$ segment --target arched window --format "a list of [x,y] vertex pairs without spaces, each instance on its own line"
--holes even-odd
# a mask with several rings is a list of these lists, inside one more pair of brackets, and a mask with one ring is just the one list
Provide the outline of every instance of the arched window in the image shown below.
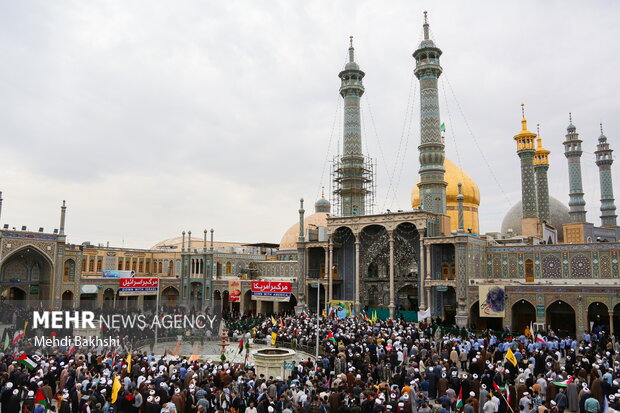
[[525,262],[525,281],[528,282],[534,282],[534,264],[532,260],[528,258]]
[[30,280],[33,281],[39,281],[40,279],[40,272],[41,274],[39,263],[35,263],[32,267],[31,269]]
[[163,263],[164,262],[160,261],[158,267],[158,273],[161,273],[159,274],[163,273]]
[[228,275],[232,274],[232,264],[230,261],[226,263],[225,271],[226,275]]
[[66,260],[64,264],[63,281],[74,281],[75,277],[75,263],[76,262],[71,259],[67,260]]
[[171,276],[173,275],[174,271],[174,262],[172,260],[170,261],[169,262],[168,275]]

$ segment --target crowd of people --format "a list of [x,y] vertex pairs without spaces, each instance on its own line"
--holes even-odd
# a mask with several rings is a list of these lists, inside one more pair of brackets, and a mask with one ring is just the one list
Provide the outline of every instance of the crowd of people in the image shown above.
[[[147,350],[117,353],[80,348],[70,354],[15,352],[5,350],[0,359],[0,412],[126,413],[443,413],[460,411],[468,413],[620,412],[620,343],[603,330],[580,337],[557,337],[551,331],[540,335],[531,333],[502,337],[492,334],[449,334],[432,323],[351,318],[321,318],[318,329],[320,355],[318,359],[307,354],[289,370],[280,375],[269,376],[252,364],[252,358],[238,364],[223,359],[205,360],[169,354],[155,355]],[[229,323],[230,333],[246,340],[272,342],[276,346],[316,345],[317,323],[314,317],[290,315],[245,318],[236,316]]]

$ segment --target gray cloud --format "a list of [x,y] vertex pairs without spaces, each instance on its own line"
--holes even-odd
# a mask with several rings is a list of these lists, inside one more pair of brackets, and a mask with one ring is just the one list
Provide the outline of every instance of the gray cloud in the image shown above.
[[[146,248],[187,228],[198,234],[205,228],[215,227],[218,240],[276,241],[297,217],[298,199],[302,196],[313,203],[321,185],[328,186],[328,173],[321,179],[334,117],[339,104],[337,75],[345,60],[348,35],[354,35],[358,60],[365,72],[364,137],[369,154],[378,159],[378,206],[408,209],[411,189],[417,180],[418,104],[416,95],[411,126],[405,125],[407,148],[401,173],[396,173],[396,195],[387,193],[405,117],[413,66],[412,54],[421,36],[421,11],[428,7],[433,36],[444,52],[440,96],[442,118],[448,126],[447,156],[460,162],[481,188],[481,230],[496,231],[507,208],[520,198],[518,159],[512,137],[520,129],[520,103],[525,101],[530,130],[539,122],[546,147],[551,150],[551,194],[566,202],[568,186],[562,144],[569,110],[584,142],[583,168],[589,221],[598,222],[599,193],[597,172],[593,158],[600,119],[614,148],[620,150],[618,108],[619,29],[616,22],[620,7],[614,2],[522,2],[517,4],[478,2],[289,2],[120,2],[41,1],[0,3],[0,78],[0,133],[4,156],[0,169],[5,200],[2,221],[14,225],[56,227],[61,199],[69,203],[68,231],[71,242],[91,241]],[[329,156],[334,156],[342,122],[337,121]],[[616,178],[616,193],[620,195],[620,180]]]

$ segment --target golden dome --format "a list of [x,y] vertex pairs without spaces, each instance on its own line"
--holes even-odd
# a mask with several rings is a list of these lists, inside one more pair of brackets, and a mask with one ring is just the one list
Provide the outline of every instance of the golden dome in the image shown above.
[[[279,251],[286,251],[297,250],[297,244],[299,233],[299,222],[295,222],[284,234],[280,242]],[[314,228],[320,226],[327,226],[327,218],[329,214],[325,212],[317,212],[304,218],[304,234],[308,228]]]
[[[474,180],[462,169],[448,158],[444,158],[444,164],[445,174],[444,179],[447,183],[446,192],[446,200],[448,205],[457,205],[458,186],[458,182],[462,182],[462,193],[464,197],[463,206],[474,206],[478,207],[480,203],[480,195],[478,187]],[[419,190],[416,184],[412,191],[411,200],[413,209],[420,207]]]
[[[480,204],[480,194],[478,186],[472,178],[461,168],[449,159],[445,157],[444,162],[445,175],[443,179],[447,182],[446,193],[446,201],[447,213],[451,218],[451,230],[458,230],[458,212],[457,208],[458,204],[457,198],[458,192],[458,183],[462,182],[462,193],[464,197],[463,203],[464,209],[464,219],[465,229],[472,228],[472,233],[479,233],[478,212],[478,208]],[[420,208],[419,188],[415,185],[412,191],[411,198],[411,204],[413,208]]]

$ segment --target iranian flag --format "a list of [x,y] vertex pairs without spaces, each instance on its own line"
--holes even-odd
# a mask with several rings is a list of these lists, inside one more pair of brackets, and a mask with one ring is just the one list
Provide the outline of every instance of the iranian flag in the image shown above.
[[25,337],[25,332],[22,330],[16,332],[12,341],[12,345],[14,346],[18,341],[24,337]]
[[337,344],[336,340],[333,335],[331,331],[330,331],[327,336],[327,340],[332,342],[335,346]]
[[305,309],[302,313],[302,315],[306,318],[310,318],[310,313],[306,310]]
[[239,349],[238,353],[241,354],[241,351],[242,353],[244,347],[243,338],[242,338],[239,343],[238,346],[238,351]]
[[456,404],[456,408],[459,409],[461,409],[463,406],[463,399],[462,397],[463,387],[461,386],[457,400]]
[[37,389],[37,390],[34,401],[35,404],[40,404],[46,407],[48,406],[48,404],[47,400],[40,389]]
[[25,366],[29,369],[31,370],[35,368],[38,365],[24,353],[17,359],[19,363],[23,364]]
[[544,344],[548,343],[544,339],[540,333],[539,333],[536,338],[536,341]]
[[76,346],[74,345],[70,350],[67,357],[70,358],[76,350]]

